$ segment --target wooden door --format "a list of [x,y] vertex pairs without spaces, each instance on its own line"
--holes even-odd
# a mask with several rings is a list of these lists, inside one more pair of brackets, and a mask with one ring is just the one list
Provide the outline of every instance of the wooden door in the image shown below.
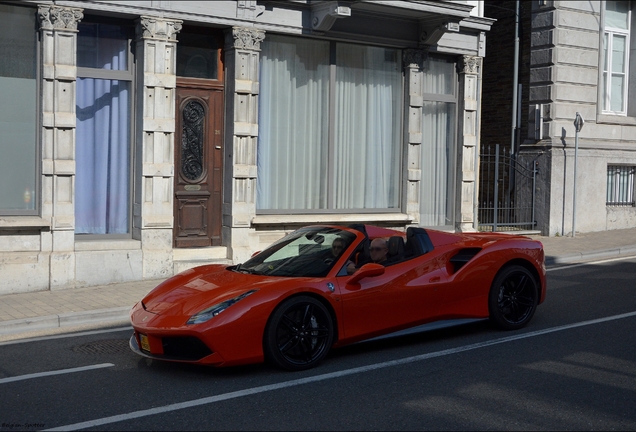
[[174,213],[174,246],[178,248],[216,246],[221,244],[223,142],[223,89],[215,86],[195,86],[189,87],[177,86],[176,107]]

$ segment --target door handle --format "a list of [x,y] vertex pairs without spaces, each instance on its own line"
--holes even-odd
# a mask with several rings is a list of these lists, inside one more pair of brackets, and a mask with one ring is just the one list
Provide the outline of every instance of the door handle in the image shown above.
[[431,277],[429,281],[431,283],[435,283],[440,281],[442,279],[438,276],[433,276],[435,277]]

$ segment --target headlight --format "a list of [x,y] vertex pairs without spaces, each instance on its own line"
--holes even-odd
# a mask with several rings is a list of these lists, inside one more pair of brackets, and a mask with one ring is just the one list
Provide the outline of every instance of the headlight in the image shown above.
[[222,302],[205,309],[190,317],[186,324],[188,325],[195,324],[203,323],[216,316],[232,305],[252,294],[258,290],[251,290],[231,299]]

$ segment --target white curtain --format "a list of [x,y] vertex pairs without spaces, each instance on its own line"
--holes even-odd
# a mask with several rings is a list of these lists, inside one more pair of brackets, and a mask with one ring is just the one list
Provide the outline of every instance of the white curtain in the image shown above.
[[77,78],[77,108],[75,208],[76,234],[120,234],[127,233],[129,229],[129,220],[130,185],[129,181],[130,161],[130,115],[129,102],[130,82],[87,78]]
[[450,96],[454,99],[456,76],[454,71],[455,63],[449,60],[433,57],[429,57],[426,62],[423,80],[423,91],[426,99],[423,104],[421,158],[420,207],[420,225],[427,226],[443,226],[454,225],[454,204],[455,142],[455,134],[456,122],[455,117],[456,103],[448,102]]
[[454,163],[453,155],[454,135],[453,129],[455,124],[454,116],[455,104],[443,102],[425,101],[423,107],[423,123],[422,128],[423,134],[421,148],[420,216],[420,225],[427,226],[441,226],[453,224],[452,208],[453,192],[452,190],[453,182],[452,178]]
[[270,35],[264,43],[261,58],[259,109],[259,133],[257,159],[258,172],[257,191],[257,209],[315,209],[326,208],[327,202],[328,100],[329,82],[329,42],[308,40]]
[[402,75],[397,50],[348,44],[338,44],[336,58],[335,151],[334,161],[335,173],[335,208],[340,209],[378,209],[395,208],[399,206],[401,144],[400,130]]

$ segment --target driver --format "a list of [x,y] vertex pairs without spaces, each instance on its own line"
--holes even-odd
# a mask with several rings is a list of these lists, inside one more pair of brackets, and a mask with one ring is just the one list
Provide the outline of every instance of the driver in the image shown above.
[[[385,265],[387,260],[388,248],[388,244],[386,240],[381,238],[377,238],[371,241],[369,250],[370,254],[371,261],[374,263]],[[353,262],[349,262],[347,265],[347,270],[348,274],[353,274],[357,269]]]

